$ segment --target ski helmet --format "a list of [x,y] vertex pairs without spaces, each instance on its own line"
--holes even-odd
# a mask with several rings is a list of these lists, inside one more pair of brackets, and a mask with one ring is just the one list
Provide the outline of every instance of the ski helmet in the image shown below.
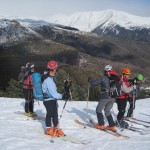
[[138,74],[137,77],[138,80],[141,81],[142,81],[144,77],[143,76],[142,74]]
[[111,71],[112,70],[112,66],[110,65],[106,65],[104,69],[106,71]]
[[31,68],[29,69],[34,68],[34,64],[30,62],[26,64],[26,68]]
[[132,74],[131,73],[130,69],[126,68],[123,68],[122,70],[122,74],[128,75]]
[[49,61],[47,65],[47,68],[53,70],[57,68],[58,68],[58,63],[55,61]]

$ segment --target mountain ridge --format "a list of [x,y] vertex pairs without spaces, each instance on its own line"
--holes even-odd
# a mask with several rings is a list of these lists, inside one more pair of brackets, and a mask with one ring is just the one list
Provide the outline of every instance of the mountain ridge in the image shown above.
[[[107,22],[108,23],[112,22],[117,24],[121,26],[126,28],[127,29],[133,29],[129,27],[131,27],[136,26],[134,27],[139,27],[140,26],[146,28],[150,28],[150,17],[143,17],[132,15],[128,13],[120,11],[115,11],[117,10],[108,9],[110,10],[98,11],[84,12],[80,12],[74,13],[59,21],[59,16],[53,17],[49,19],[49,22],[62,24],[72,26],[78,28],[79,30],[86,31],[90,32],[98,26]],[[117,19],[122,19],[121,21]],[[83,24],[84,22],[84,26]]]

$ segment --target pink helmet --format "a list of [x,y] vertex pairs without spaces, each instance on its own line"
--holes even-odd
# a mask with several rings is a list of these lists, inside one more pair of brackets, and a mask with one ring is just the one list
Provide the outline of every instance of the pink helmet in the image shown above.
[[47,68],[53,70],[57,68],[58,68],[58,63],[55,61],[49,61],[47,65]]

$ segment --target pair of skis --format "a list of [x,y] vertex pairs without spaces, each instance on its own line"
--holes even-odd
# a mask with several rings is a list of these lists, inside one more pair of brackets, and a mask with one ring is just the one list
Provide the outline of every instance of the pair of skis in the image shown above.
[[145,135],[150,133],[150,130],[142,129],[144,128],[139,128],[131,126],[130,126],[125,130],[129,130],[135,132],[136,132],[142,135]]
[[29,116],[24,113],[25,112],[18,111],[13,113],[27,117],[27,121],[28,120],[31,118],[33,120],[40,120],[45,121],[45,117],[39,116]]
[[[128,121],[132,123],[133,123],[144,126],[146,128],[150,128],[150,123],[150,122],[138,119],[134,118],[129,118],[125,117],[124,120]],[[149,125],[147,125],[148,123]]]
[[[85,145],[90,143],[91,141],[84,139],[80,140],[82,139],[78,139],[74,137],[70,136],[65,136],[67,135],[63,136],[59,136],[53,137],[49,135],[45,134],[50,137],[50,142],[53,143],[55,142],[55,139],[59,140],[66,141],[70,142],[74,144],[81,144]],[[27,117],[27,119],[37,120],[41,120],[43,121],[46,119],[44,117],[40,116],[31,116],[31,117],[24,114],[26,113],[19,111],[16,112],[13,112],[16,114]]]
[[[98,128],[94,127],[96,126],[96,123],[91,119],[90,118],[89,123],[85,123],[80,121],[76,119],[74,120],[75,122],[76,123],[83,126],[84,128],[89,127],[96,129]],[[129,137],[120,133],[116,131],[112,131],[108,130],[107,129],[103,130],[98,129],[99,130],[112,135],[116,137],[124,137],[122,138],[128,139]]]

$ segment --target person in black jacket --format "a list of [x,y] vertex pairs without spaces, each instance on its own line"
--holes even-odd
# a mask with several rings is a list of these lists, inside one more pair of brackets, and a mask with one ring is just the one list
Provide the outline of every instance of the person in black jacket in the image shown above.
[[[98,123],[96,126],[96,128],[103,130],[105,130],[107,128],[109,130],[115,131],[116,130],[115,125],[116,125],[110,112],[112,108],[115,101],[115,97],[117,96],[115,92],[117,91],[112,89],[110,85],[111,85],[111,78],[116,76],[117,78],[117,73],[113,71],[112,70],[112,66],[108,65],[106,65],[104,71],[104,75],[100,78],[96,80],[92,80],[89,76],[88,81],[92,87],[93,86],[100,85],[101,87],[101,96],[97,107],[96,110],[97,115]],[[104,122],[104,118],[102,112],[104,110],[106,118],[107,118],[109,125],[108,127],[105,127]]]

